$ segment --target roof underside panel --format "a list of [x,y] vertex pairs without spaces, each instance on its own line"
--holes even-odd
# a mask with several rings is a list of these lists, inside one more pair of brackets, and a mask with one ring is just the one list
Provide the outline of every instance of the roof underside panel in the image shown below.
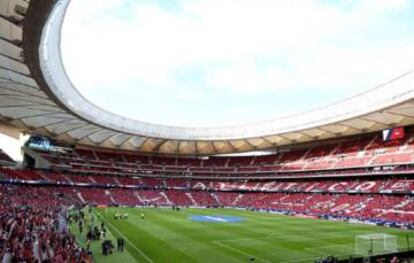
[[192,154],[196,152],[196,143],[193,141],[184,141],[179,144],[179,148],[178,153],[183,154]]
[[159,151],[161,153],[167,153],[165,154],[176,152],[178,151],[179,143],[179,141],[174,140],[171,140],[167,141],[160,146]]

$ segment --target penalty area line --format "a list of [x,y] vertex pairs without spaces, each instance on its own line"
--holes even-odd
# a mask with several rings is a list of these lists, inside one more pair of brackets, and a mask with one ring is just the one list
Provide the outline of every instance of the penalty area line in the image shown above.
[[120,235],[140,254],[149,262],[151,263],[155,263],[143,252],[137,247],[124,235],[111,223],[103,216],[98,212],[98,216],[112,227]]
[[233,247],[229,246],[228,246],[224,244],[219,241],[213,241],[211,242],[217,245],[228,249],[236,252],[243,255],[250,257],[254,257],[260,260],[261,261],[268,263],[273,263],[270,261],[265,259],[248,253]]

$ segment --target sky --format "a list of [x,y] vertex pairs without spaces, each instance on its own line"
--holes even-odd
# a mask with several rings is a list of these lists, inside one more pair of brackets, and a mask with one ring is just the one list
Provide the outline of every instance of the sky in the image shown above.
[[352,0],[344,1],[330,0],[111,0],[72,0],[67,13],[62,31],[62,54],[65,67],[70,78],[82,94],[93,103],[112,112],[138,120],[161,124],[192,127],[233,125],[268,120],[294,113],[302,112],[337,101],[385,82],[414,68],[414,1],[404,0]]
[[23,161],[23,156],[21,150],[21,148],[26,141],[30,138],[26,135],[22,135],[17,139],[0,133],[0,143],[2,150],[3,150],[13,159],[20,162]]

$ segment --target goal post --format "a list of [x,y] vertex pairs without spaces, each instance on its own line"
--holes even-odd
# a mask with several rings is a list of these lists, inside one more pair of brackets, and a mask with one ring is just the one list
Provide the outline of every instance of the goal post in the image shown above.
[[355,254],[365,256],[378,255],[387,253],[398,252],[398,241],[397,236],[388,234],[378,233],[380,234],[375,234],[359,235],[355,237]]

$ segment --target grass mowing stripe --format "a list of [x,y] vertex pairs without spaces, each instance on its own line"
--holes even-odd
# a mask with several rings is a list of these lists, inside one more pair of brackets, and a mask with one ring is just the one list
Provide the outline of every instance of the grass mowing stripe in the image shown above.
[[148,256],[137,247],[124,235],[111,223],[103,216],[98,212],[97,213],[98,217],[100,218],[108,224],[121,236],[140,254],[149,262],[152,263],[154,263]]

